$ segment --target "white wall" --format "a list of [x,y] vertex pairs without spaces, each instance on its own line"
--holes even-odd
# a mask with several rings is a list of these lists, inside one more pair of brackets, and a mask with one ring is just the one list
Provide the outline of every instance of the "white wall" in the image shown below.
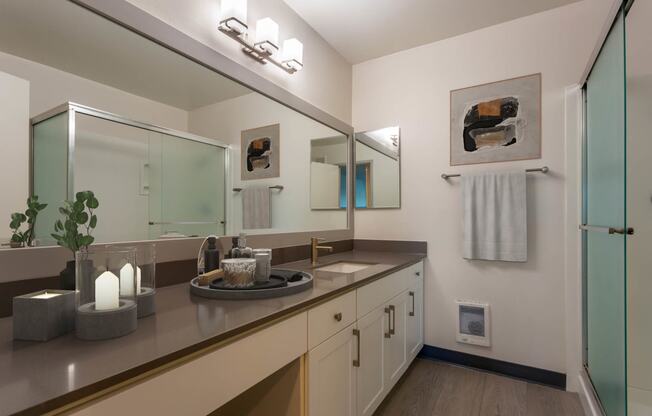
[[272,17],[280,25],[279,40],[297,37],[304,45],[304,68],[291,76],[273,65],[262,65],[243,54],[239,44],[218,31],[217,26],[219,19],[219,0],[194,0],[184,1],[182,5],[176,0],[128,0],[133,4],[154,16],[230,58],[328,113],[348,123],[351,121],[351,65],[288,6],[281,0],[248,0],[248,24],[253,35],[256,20],[265,17]]
[[[336,136],[337,132],[263,96],[253,93],[194,110],[189,113],[189,132],[233,145],[231,156],[232,187],[244,187],[256,185],[282,185],[286,188],[282,191],[272,191],[271,197],[273,230],[247,230],[251,233],[300,231],[334,229],[344,229],[347,225],[346,211],[314,211],[310,210],[310,142],[312,139]],[[240,157],[241,132],[240,131],[280,123],[280,177],[253,181],[241,181]],[[238,232],[242,225],[242,201],[239,194],[234,194],[231,203],[229,219],[230,226],[228,232]]]
[[35,116],[64,103],[70,101],[129,117],[136,120],[180,130],[187,131],[187,112],[183,110],[154,101],[111,87],[44,65],[5,53],[0,52],[0,70],[27,80],[30,84],[30,117]]
[[651,31],[649,21],[652,16],[652,1],[636,1],[627,16],[627,143],[627,223],[635,228],[635,234],[627,238],[627,259],[628,355],[628,388],[629,414],[635,416],[652,414],[652,328],[650,324],[650,311],[652,292],[652,280],[649,275],[652,268],[652,257],[649,252],[652,245],[652,206],[650,199],[652,188],[652,178],[649,160],[652,155],[652,142],[650,138],[650,119],[652,104],[652,50],[649,44]]
[[14,212],[24,212],[26,208],[25,202],[28,196],[29,178],[28,162],[29,158],[29,104],[30,86],[28,81],[0,71],[0,145],[2,149],[0,153],[0,166],[3,173],[0,177],[0,216],[0,242],[6,242],[11,236],[11,230],[6,226],[10,220],[10,214]]
[[[357,130],[369,130],[389,125],[399,125],[401,129],[402,155],[402,210],[369,210],[356,212],[356,238],[427,240],[428,246],[425,297],[425,344],[561,372],[567,372],[566,341],[566,317],[564,251],[565,201],[564,103],[565,87],[579,81],[610,5],[601,0],[585,1],[384,57],[354,66],[353,85],[353,121]],[[449,167],[449,90],[538,72],[542,73],[543,156],[541,160],[471,166]],[[468,261],[461,258],[461,240],[462,230],[460,181],[455,179],[445,181],[439,178],[442,172],[460,173],[507,168],[538,167],[548,165],[552,172],[545,176],[538,174],[528,175],[528,263]],[[454,302],[458,297],[490,302],[492,309],[492,348],[485,348],[455,343],[456,318]]]

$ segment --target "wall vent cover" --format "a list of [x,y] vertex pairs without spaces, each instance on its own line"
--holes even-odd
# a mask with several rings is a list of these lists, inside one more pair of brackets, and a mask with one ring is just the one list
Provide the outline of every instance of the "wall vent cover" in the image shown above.
[[458,311],[458,321],[456,338],[457,342],[490,347],[491,343],[491,331],[489,309],[488,303],[482,303],[470,301],[457,300],[456,304]]

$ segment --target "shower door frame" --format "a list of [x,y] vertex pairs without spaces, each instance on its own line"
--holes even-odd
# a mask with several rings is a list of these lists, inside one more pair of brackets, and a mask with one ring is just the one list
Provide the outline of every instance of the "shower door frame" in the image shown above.
[[72,102],[67,102],[30,119],[29,162],[29,194],[34,195],[34,127],[41,122],[60,115],[66,113],[68,118],[67,127],[67,151],[66,198],[71,201],[75,199],[74,178],[75,165],[76,119],[77,113],[141,129],[180,138],[186,140],[213,146],[224,149],[224,190],[223,206],[224,217],[222,221],[225,236],[227,232],[229,214],[227,191],[231,182],[231,167],[230,162],[232,150],[231,146],[220,141],[161,126],[139,121],[123,116],[88,106]]

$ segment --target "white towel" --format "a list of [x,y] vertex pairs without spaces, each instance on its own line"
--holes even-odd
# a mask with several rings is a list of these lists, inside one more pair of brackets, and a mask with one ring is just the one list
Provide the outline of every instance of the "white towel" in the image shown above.
[[521,170],[517,172],[501,172],[462,176],[464,213],[463,258],[470,259],[499,260],[504,261],[523,262],[527,261],[526,176],[525,171]]
[[243,229],[256,229],[271,228],[271,215],[270,192],[269,188],[260,186],[261,187],[249,187],[242,190],[243,212]]

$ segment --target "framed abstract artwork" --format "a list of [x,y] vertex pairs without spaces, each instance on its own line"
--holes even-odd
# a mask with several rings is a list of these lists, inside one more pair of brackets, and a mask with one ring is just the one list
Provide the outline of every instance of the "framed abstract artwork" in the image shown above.
[[267,126],[241,131],[241,180],[249,180],[279,177],[280,175],[279,155],[280,147],[280,124],[276,124]]
[[450,142],[450,165],[460,165],[534,159],[541,158],[541,73],[450,91],[450,127],[451,131]]

